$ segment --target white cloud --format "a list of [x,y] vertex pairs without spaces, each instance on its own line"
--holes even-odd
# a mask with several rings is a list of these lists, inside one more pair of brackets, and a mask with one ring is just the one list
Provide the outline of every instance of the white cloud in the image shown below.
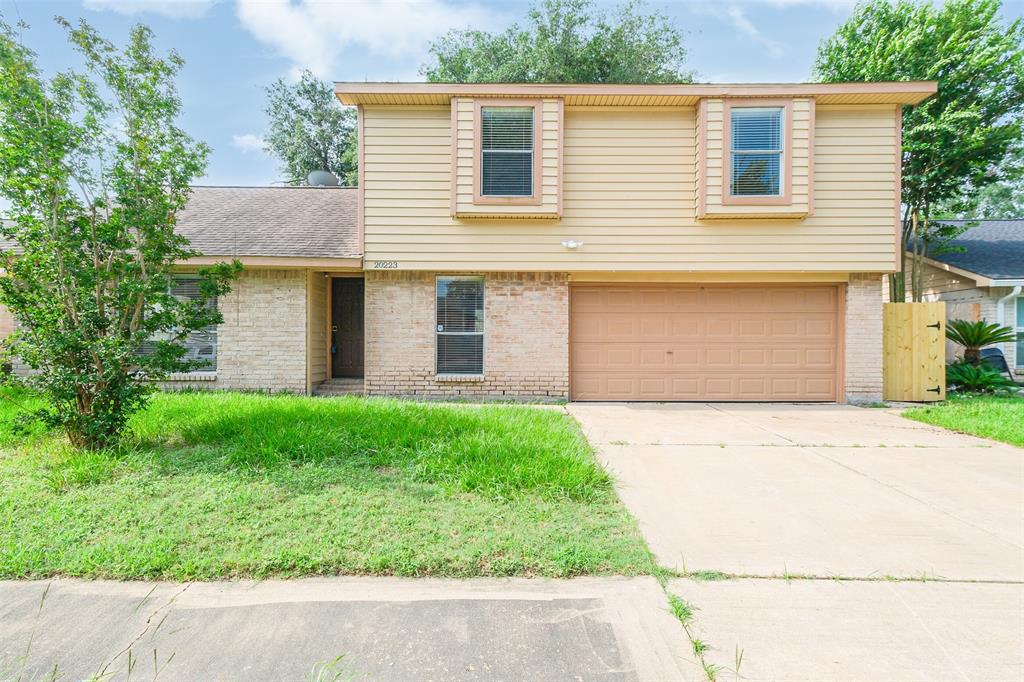
[[295,69],[309,69],[321,77],[328,77],[341,54],[349,47],[358,47],[370,54],[395,59],[424,57],[429,41],[452,28],[482,28],[493,23],[495,13],[471,4],[454,4],[446,0],[349,0],[345,2],[326,2],[314,0],[237,0],[236,13],[243,26],[258,39],[292,61]]
[[856,5],[858,0],[764,0],[765,4],[781,7],[804,6],[817,6],[836,11],[846,11],[850,10]]
[[111,11],[123,14],[132,15],[144,13],[153,13],[179,19],[194,19],[202,17],[218,0],[84,0],[84,6],[88,9],[96,11]]
[[243,152],[263,152],[265,143],[262,137],[249,133],[244,134],[238,134],[232,135],[232,144]]
[[749,19],[741,7],[733,5],[728,7],[725,11],[724,16],[738,31],[766,48],[771,56],[778,58],[783,54],[783,48],[780,43],[765,36]]

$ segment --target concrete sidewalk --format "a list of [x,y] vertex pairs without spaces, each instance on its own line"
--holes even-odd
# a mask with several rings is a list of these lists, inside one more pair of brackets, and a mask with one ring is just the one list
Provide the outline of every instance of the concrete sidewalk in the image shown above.
[[48,679],[75,680],[109,672],[118,680],[127,678],[131,651],[132,678],[167,680],[298,680],[319,679],[428,680],[699,680],[704,673],[693,661],[682,626],[668,612],[665,594],[653,578],[576,579],[564,581],[515,579],[455,581],[428,579],[339,578],[286,581],[197,583],[189,584],[56,581],[0,582],[0,679]]

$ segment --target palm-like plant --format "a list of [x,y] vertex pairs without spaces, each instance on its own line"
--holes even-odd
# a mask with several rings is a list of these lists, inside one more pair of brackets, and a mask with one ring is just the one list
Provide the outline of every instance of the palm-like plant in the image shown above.
[[980,350],[984,347],[1000,343],[1012,342],[1016,340],[1016,334],[1014,330],[1008,327],[988,323],[984,320],[975,322],[966,320],[950,320],[947,324],[946,336],[950,340],[964,347],[964,360],[972,365],[978,365],[980,361]]

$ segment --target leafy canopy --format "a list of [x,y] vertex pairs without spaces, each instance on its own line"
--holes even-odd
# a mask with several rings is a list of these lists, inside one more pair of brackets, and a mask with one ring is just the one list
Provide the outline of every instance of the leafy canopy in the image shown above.
[[970,206],[948,206],[944,204],[940,206],[939,218],[958,219],[1009,220],[1024,218],[1024,140],[1020,140],[1008,154],[1001,167],[1002,173],[1005,179],[996,181],[980,189]]
[[641,2],[629,2],[609,12],[601,11],[592,0],[542,0],[528,11],[526,27],[515,24],[501,33],[473,30],[453,31],[433,42],[430,48],[433,63],[422,65],[421,72],[429,82],[481,83],[496,82],[569,83],[683,83],[692,81],[692,73],[683,70],[686,53],[680,31],[664,14],[645,11]]
[[[11,27],[0,22],[0,195],[9,202],[8,219],[0,228],[5,246],[0,254],[0,302],[9,309],[20,326],[5,342],[5,351],[35,371],[24,381],[45,394],[51,407],[43,416],[51,423],[64,428],[75,445],[97,448],[114,442],[131,413],[140,409],[153,389],[152,381],[196,366],[186,359],[182,341],[190,332],[221,322],[221,316],[208,302],[227,291],[240,266],[223,264],[200,270],[200,300],[182,301],[171,295],[173,263],[197,255],[174,229],[175,214],[185,205],[191,180],[203,173],[209,149],[193,140],[176,123],[182,107],[173,80],[184,64],[174,52],[164,57],[154,51],[151,31],[143,25],[132,28],[127,45],[120,50],[84,22],[74,26],[58,18],[85,67],[81,72],[69,70],[45,80],[36,64],[36,58]],[[144,343],[152,352],[139,353]]]
[[264,141],[267,149],[279,158],[288,183],[294,185],[305,184],[309,173],[318,170],[331,171],[343,185],[355,186],[358,182],[357,163],[356,116],[354,108],[341,106],[330,85],[320,80],[307,70],[302,72],[298,82],[290,84],[281,78],[266,88],[267,98],[265,112],[269,120],[269,129]]
[[[903,111],[903,236],[914,252],[911,286],[916,300],[920,300],[920,252],[929,245],[942,243],[956,236],[958,230],[931,224],[931,217],[938,212],[969,213],[981,190],[996,182],[1011,180],[1020,172],[1018,164],[1008,163],[1008,154],[1021,139],[1024,108],[1024,23],[1020,19],[1007,23],[999,17],[1000,0],[949,0],[940,6],[910,1],[867,0],[856,8],[848,21],[819,46],[814,75],[823,82],[938,80],[938,95]],[[903,300],[904,277],[893,285],[894,300]]]

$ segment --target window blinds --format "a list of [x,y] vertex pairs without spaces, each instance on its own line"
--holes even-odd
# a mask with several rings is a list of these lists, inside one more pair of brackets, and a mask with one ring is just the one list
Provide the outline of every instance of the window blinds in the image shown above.
[[[215,371],[217,367],[217,326],[211,326],[204,329],[191,332],[182,342],[186,351],[183,359],[202,363],[196,371]],[[170,293],[177,298],[184,300],[197,300],[200,295],[198,278],[190,277],[175,277]],[[173,333],[164,333],[156,335],[150,342],[143,343],[139,350],[140,354],[148,354],[154,351],[153,341],[161,340],[166,341],[173,338]],[[215,310],[218,302],[214,299],[208,301],[208,307]]]
[[776,196],[781,194],[783,139],[783,110],[779,108],[738,108],[731,109],[731,170],[730,191],[732,196]]
[[438,374],[483,374],[484,313],[483,309],[484,281],[482,277],[438,277],[436,288],[436,346]]
[[531,196],[533,192],[534,136],[534,111],[532,107],[483,107],[481,113],[481,194],[488,196]]

